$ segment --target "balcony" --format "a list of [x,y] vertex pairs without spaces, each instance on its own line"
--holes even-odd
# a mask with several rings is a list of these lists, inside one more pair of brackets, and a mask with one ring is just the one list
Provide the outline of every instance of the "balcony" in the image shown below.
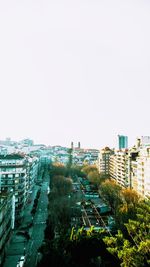
[[6,174],[21,174],[21,173],[25,174],[26,173],[26,169],[19,170],[15,169],[11,169],[7,170],[9,169],[3,170],[0,169],[0,174],[3,174],[1,175]]

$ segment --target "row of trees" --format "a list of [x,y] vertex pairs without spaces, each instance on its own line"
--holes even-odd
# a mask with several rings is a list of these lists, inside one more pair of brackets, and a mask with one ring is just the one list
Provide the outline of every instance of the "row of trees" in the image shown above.
[[100,196],[105,200],[112,209],[116,222],[116,227],[119,228],[124,228],[124,224],[129,220],[127,219],[132,219],[135,217],[136,211],[135,209],[138,204],[140,200],[140,198],[136,191],[132,190],[128,188],[127,189],[123,189],[120,185],[113,180],[110,179],[108,175],[100,174],[99,173],[97,167],[94,165],[90,166],[85,166],[82,168],[82,172],[86,175],[87,179],[93,184],[94,184],[99,192]]
[[[127,231],[118,230],[117,234],[109,236],[103,229],[98,232],[96,232],[92,226],[87,232],[83,228],[76,230],[73,227],[70,236],[70,240],[72,241],[72,245],[76,252],[78,251],[78,255],[85,263],[88,258],[88,263],[93,259],[95,263],[98,262],[100,266],[110,266],[133,267],[146,267],[150,266],[150,200],[145,201],[143,200],[138,203],[135,209],[135,220],[129,219],[125,226]],[[114,257],[110,256],[113,255]]]
[[103,240],[108,247],[108,251],[120,260],[120,266],[125,267],[129,267],[136,266],[134,267],[150,266],[150,200],[146,201],[140,198],[138,194],[134,190],[128,189],[124,189],[115,182],[107,177],[100,175],[97,170],[96,166],[87,166],[82,169],[86,174],[88,180],[97,185],[100,194],[111,207],[113,211],[115,217],[116,223],[116,229],[118,229],[116,236],[106,236]]
[[86,174],[82,171],[82,167],[78,166],[70,166],[70,164],[68,164],[65,166],[61,163],[57,162],[50,165],[50,176],[52,177],[57,175],[61,175],[65,177],[71,177],[73,181],[75,178],[76,180],[76,176],[85,177],[86,177]]
[[86,165],[82,167],[81,170],[81,171],[92,184],[95,185],[95,186],[98,190],[99,185],[103,182],[108,178],[108,175],[104,174],[100,174],[98,171],[97,167],[94,165]]
[[60,164],[54,164],[51,166],[50,173],[50,185],[51,191],[49,195],[49,215],[48,220],[50,225],[51,224],[55,230],[56,233],[56,231],[60,233],[61,232],[68,228],[70,224],[71,212],[71,206],[73,205],[71,196],[72,188],[72,180],[67,169],[67,168]]
[[[102,238],[105,235],[102,233],[96,233],[93,228],[88,233],[82,228],[78,230],[71,228],[71,218],[75,210],[74,208],[76,200],[72,191],[72,182],[71,177],[64,176],[68,173],[65,167],[59,164],[51,166],[50,172],[51,188],[51,192],[49,195],[49,216],[47,222],[47,226],[45,230],[45,241],[41,247],[40,252],[44,255],[39,265],[40,267],[45,266],[45,267],[50,266],[57,267],[61,266],[68,267],[72,266],[73,267],[93,267],[99,266],[100,261],[103,261],[98,257],[103,257],[103,260],[106,264],[106,258],[108,263],[113,262],[117,266],[115,258],[106,250],[106,246]],[[73,180],[77,172],[79,172],[79,176],[86,176],[80,169],[73,169]]]
[[104,238],[104,241],[108,247],[108,251],[112,254],[116,256],[121,262],[121,266],[124,267],[143,267],[150,266],[150,201],[144,202],[146,201],[141,201],[137,206],[135,209],[136,211],[135,219],[134,220],[130,219],[128,221],[125,225],[126,229],[126,233],[125,231],[118,230],[118,232],[115,236],[109,237],[108,236]]
[[[106,176],[99,175],[96,166],[85,166],[82,168],[73,168],[69,166],[69,170],[60,164],[52,165],[50,169],[51,184],[50,182],[51,191],[49,198],[49,216],[47,222],[47,226],[45,230],[45,242],[40,250],[44,256],[39,266],[52,266],[57,267],[61,266],[68,267],[93,267],[100,266],[105,267],[114,266],[131,267],[133,266],[138,267],[149,266],[150,262],[150,205],[149,201],[145,201],[140,199],[136,192],[129,189],[123,189],[117,184]],[[116,222],[116,230],[115,234],[109,235],[106,231],[102,230],[98,232],[92,227],[87,231],[83,228],[76,229],[71,227],[70,221],[72,216],[73,209],[75,202],[72,192],[72,181],[76,176],[85,177],[99,190],[100,194],[108,203],[112,208]]]
[[45,231],[45,240],[40,250],[43,255],[42,259],[38,266],[43,267],[51,266],[56,267],[61,266],[65,266],[65,262],[64,251],[65,245],[62,244],[65,242],[68,230],[70,228],[70,224],[73,201],[71,197],[72,187],[72,180],[70,176],[70,173],[67,168],[61,164],[56,164],[50,165],[49,175],[50,173],[50,186],[51,190],[48,196],[49,200],[48,212],[49,210],[48,216],[47,223]]
[[39,199],[41,190],[39,189],[37,192],[36,197],[35,197],[33,206],[31,212],[32,215],[34,215],[36,211]]

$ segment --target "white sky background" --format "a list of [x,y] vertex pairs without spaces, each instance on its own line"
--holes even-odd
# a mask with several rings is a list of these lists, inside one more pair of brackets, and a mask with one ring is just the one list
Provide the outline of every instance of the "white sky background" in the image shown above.
[[57,144],[69,146],[71,141],[80,141],[82,146],[99,148],[108,145],[112,147],[116,145],[117,134],[124,134],[129,136],[130,144],[135,142],[136,136],[145,135],[150,135],[150,0],[126,0],[122,1],[118,0],[35,0],[0,0],[0,112],[0,140],[9,137],[15,140],[29,137],[34,139],[36,143]]

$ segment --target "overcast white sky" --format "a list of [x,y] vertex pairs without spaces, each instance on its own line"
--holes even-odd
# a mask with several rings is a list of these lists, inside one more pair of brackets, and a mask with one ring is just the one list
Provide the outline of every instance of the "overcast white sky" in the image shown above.
[[0,139],[10,137],[16,140],[29,137],[34,139],[36,143],[57,144],[69,146],[71,141],[80,141],[82,146],[99,148],[108,145],[114,148],[118,133],[128,135],[130,143],[134,143],[136,136],[145,135],[150,135],[150,0],[144,0],[46,0],[0,0],[0,100]]

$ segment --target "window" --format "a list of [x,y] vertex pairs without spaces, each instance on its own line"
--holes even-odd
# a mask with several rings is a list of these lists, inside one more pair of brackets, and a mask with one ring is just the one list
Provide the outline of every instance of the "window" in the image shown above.
[[8,180],[7,183],[8,185],[12,185],[13,184],[13,180]]

